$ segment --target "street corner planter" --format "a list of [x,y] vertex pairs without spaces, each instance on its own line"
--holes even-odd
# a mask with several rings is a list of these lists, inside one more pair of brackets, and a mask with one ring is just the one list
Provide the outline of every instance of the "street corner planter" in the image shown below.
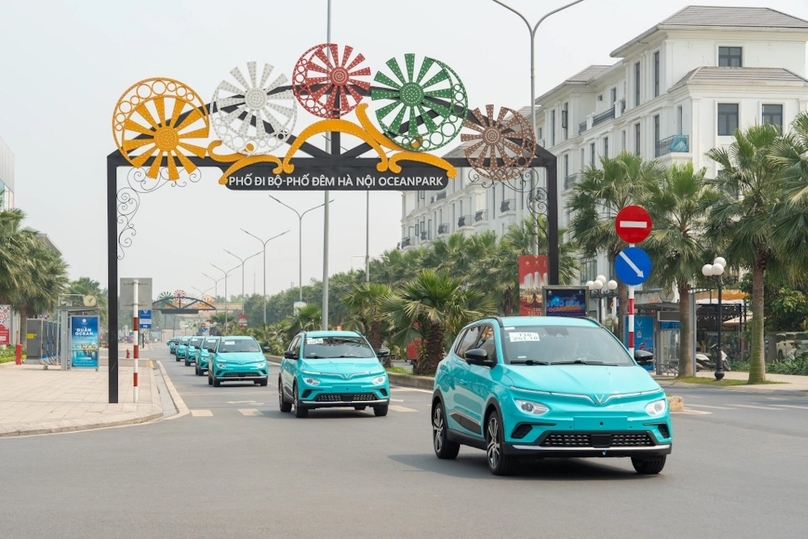
[[683,397],[679,396],[667,396],[670,412],[674,413],[679,412],[684,412],[684,406]]
[[395,373],[388,373],[389,380],[392,384],[407,387],[432,390],[434,385],[434,377]]

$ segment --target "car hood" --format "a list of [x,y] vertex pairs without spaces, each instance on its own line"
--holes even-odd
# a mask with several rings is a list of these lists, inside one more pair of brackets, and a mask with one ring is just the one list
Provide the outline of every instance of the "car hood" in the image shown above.
[[238,363],[240,362],[245,363],[262,361],[266,360],[265,356],[259,352],[231,352],[223,353],[219,352],[216,357],[217,361],[234,362]]
[[623,367],[583,365],[532,365],[508,365],[508,375],[513,386],[519,388],[557,393],[586,394],[621,394],[661,390],[659,384],[640,366],[621,366]]
[[348,375],[352,374],[356,375],[382,372],[383,368],[377,358],[339,358],[337,359],[317,359],[309,360],[303,359],[299,360],[299,370],[312,373],[319,373],[325,375]]

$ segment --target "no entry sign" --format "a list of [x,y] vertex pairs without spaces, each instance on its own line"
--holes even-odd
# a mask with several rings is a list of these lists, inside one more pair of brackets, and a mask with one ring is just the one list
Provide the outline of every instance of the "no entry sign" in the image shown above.
[[618,212],[615,221],[616,232],[621,239],[631,244],[642,242],[650,233],[652,224],[650,215],[644,208],[635,205],[631,205],[625,207]]

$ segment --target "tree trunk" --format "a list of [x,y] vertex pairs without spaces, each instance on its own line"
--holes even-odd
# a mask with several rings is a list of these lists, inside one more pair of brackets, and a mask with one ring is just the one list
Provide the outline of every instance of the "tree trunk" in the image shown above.
[[[679,361],[678,378],[694,376],[693,365],[692,349],[690,343],[690,334],[693,321],[690,318],[690,295],[687,280],[678,282],[678,291],[680,299],[679,307],[680,315],[679,348]],[[658,357],[657,362],[663,361],[661,357]]]
[[436,371],[437,365],[443,358],[443,351],[444,333],[442,325],[437,323],[427,322],[428,326],[425,332],[425,339],[423,353],[423,357],[418,362],[416,366],[416,374],[423,375],[434,375]]
[[765,270],[763,264],[757,263],[753,269],[752,304],[752,310],[751,353],[749,365],[749,374],[748,383],[751,384],[765,383],[764,329],[764,278]]

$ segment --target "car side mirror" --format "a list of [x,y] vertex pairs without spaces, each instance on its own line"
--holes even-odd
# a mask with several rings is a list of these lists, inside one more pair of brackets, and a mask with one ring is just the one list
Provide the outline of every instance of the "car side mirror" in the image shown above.
[[271,350],[269,346],[265,346],[261,348],[264,353],[268,353],[272,351]]
[[215,353],[215,348],[207,348],[207,351],[210,353]]
[[376,354],[379,359],[382,359],[388,357],[390,353],[390,350],[386,348],[382,348],[378,350],[377,349]]
[[497,363],[492,359],[488,359],[488,353],[486,350],[478,348],[479,349],[472,349],[465,352],[464,357],[468,364],[485,366],[492,367]]
[[298,355],[296,351],[292,350],[288,350],[284,351],[284,358],[294,360],[298,359]]

